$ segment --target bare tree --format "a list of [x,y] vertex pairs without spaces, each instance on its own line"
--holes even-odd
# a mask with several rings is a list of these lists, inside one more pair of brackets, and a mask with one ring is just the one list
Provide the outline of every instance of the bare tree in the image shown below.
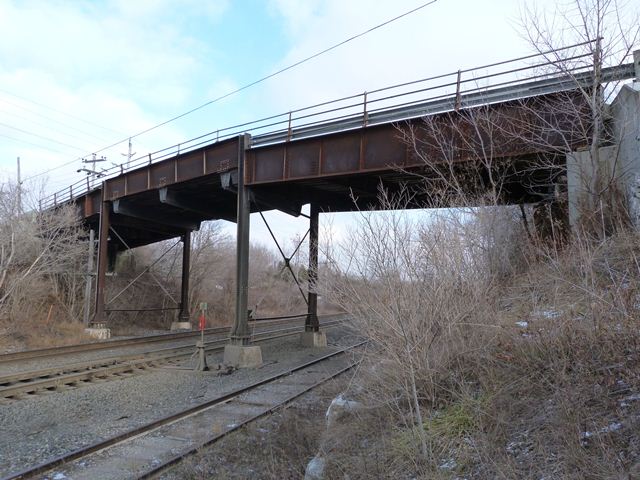
[[321,283],[319,291],[350,314],[359,332],[372,341],[370,360],[372,376],[367,387],[373,398],[397,410],[402,418],[408,409],[413,422],[411,427],[424,460],[434,459],[425,429],[430,420],[422,414],[424,409],[438,405],[443,388],[441,381],[448,365],[465,352],[480,346],[484,335],[491,334],[491,327],[495,283],[487,272],[483,256],[475,254],[481,249],[483,230],[476,228],[472,221],[461,222],[451,210],[419,218],[404,210],[411,201],[410,194],[405,189],[397,194],[381,193],[380,204],[387,212],[360,212],[357,227],[350,231],[348,238],[332,251],[324,252],[334,273]]
[[[608,106],[619,90],[621,83],[607,75],[607,68],[629,63],[632,51],[640,38],[639,13],[637,6],[630,2],[614,0],[573,0],[567,5],[563,5],[550,15],[543,13],[532,3],[524,7],[520,28],[524,38],[547,62],[545,73],[560,74],[572,80],[576,96],[572,102],[568,94],[560,99],[554,106],[558,113],[576,119],[569,128],[559,129],[546,123],[544,115],[538,112],[536,116],[543,127],[536,130],[528,128],[529,141],[545,143],[545,132],[551,131],[561,140],[560,154],[572,155],[571,145],[578,139],[581,144],[586,145],[587,156],[576,159],[584,196],[579,207],[579,215],[586,228],[599,237],[605,235],[621,217],[626,216],[616,180],[621,171],[616,159],[602,159],[601,146],[615,142],[605,128],[609,121]],[[578,46],[568,49],[563,47],[574,44]],[[579,165],[585,162],[589,165]]]
[[601,148],[615,142],[605,127],[609,123],[608,106],[620,87],[608,68],[629,62],[632,48],[639,36],[638,16],[613,0],[573,0],[571,5],[549,18],[532,8],[525,9],[521,28],[524,36],[537,54],[534,73],[536,77],[560,76],[564,84],[557,92],[543,96],[522,98],[496,107],[492,105],[464,108],[464,101],[455,110],[425,117],[422,122],[399,125],[400,136],[423,166],[419,174],[424,186],[423,194],[430,205],[437,207],[464,206],[490,206],[513,203],[537,203],[534,220],[547,219],[537,223],[541,231],[553,232],[559,241],[568,225],[567,173],[574,175],[577,168],[582,176],[580,186],[571,188],[587,193],[579,206],[579,214],[585,227],[600,237],[626,216],[616,179],[621,174],[617,159],[602,158]]
[[74,207],[61,207],[57,209],[44,211],[30,210],[23,212],[18,204],[18,186],[3,183],[0,187],[0,319],[19,329],[22,323],[46,315],[48,308],[54,305],[63,309],[68,320],[77,320],[81,314],[81,306],[77,299],[81,298],[82,278],[80,266],[85,262],[84,233]]

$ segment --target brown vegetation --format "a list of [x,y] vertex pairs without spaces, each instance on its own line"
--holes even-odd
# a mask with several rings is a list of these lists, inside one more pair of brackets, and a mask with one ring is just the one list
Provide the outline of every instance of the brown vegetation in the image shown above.
[[[474,277],[467,260],[447,266],[460,252],[452,242],[445,242],[441,223],[428,248],[428,264],[437,266],[437,275],[419,284],[385,274],[384,281],[369,275],[365,284],[357,283],[358,296],[341,296],[346,309],[354,313],[358,326],[375,342],[350,393],[369,408],[339,431],[329,457],[328,479],[346,474],[351,478],[519,478],[608,479],[637,478],[640,467],[640,439],[636,430],[640,411],[639,342],[640,273],[638,235],[622,232],[602,242],[576,240],[567,250],[549,252],[531,247],[514,261],[518,268],[501,282],[491,275]],[[362,469],[364,464],[379,466],[376,471]]]
[[85,250],[82,231],[74,211],[70,209],[63,208],[56,212],[32,210],[24,212],[22,201],[28,202],[29,198],[13,184],[0,184],[0,346],[6,347],[25,346],[46,346],[53,343],[77,341],[83,337],[83,328],[77,321],[81,318],[84,280],[82,265],[85,261]]

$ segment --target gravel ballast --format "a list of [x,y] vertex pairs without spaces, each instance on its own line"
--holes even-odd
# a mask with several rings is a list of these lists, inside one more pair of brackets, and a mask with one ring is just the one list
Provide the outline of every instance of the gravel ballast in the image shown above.
[[[224,376],[219,376],[214,372],[196,372],[189,370],[161,369],[127,378],[92,384],[62,392],[40,395],[0,407],[0,476],[4,476],[122,432],[184,409],[190,406],[221,395],[305,361],[325,354],[339,347],[355,343],[357,339],[341,327],[327,330],[329,347],[322,349],[307,349],[299,345],[297,336],[261,343],[264,365],[258,369],[243,369]],[[208,355],[209,364],[222,363],[222,353]]]

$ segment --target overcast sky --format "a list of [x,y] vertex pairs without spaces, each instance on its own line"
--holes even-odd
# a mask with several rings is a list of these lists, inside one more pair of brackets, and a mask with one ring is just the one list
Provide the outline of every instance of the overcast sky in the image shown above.
[[[0,0],[0,172],[4,179],[15,177],[16,157],[21,157],[23,179],[86,155],[175,116],[420,5],[426,0],[186,0],[36,1]],[[434,4],[292,70],[134,140],[133,149],[139,156],[221,127],[340,96],[528,54],[533,51],[519,33],[521,0],[439,0]],[[49,189],[59,189],[82,177],[75,171],[82,166],[79,161],[46,174]],[[290,238],[305,222],[271,214],[283,238]],[[109,162],[121,163],[127,150],[127,141],[104,152]],[[266,242],[264,229],[252,219],[252,240]],[[348,221],[343,215],[333,221],[339,231]],[[544,10],[558,2],[543,0],[535,2]]]

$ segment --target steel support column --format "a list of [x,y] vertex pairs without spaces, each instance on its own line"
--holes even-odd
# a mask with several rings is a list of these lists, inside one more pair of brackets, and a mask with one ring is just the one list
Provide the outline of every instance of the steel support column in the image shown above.
[[308,285],[308,312],[305,324],[305,331],[310,332],[319,332],[319,325],[317,311],[317,292],[318,270],[318,263],[319,209],[317,204],[311,202],[310,209],[309,248]]
[[245,182],[246,149],[249,145],[249,134],[239,136],[238,147],[238,174],[237,197],[237,219],[236,284],[236,307],[235,322],[231,334],[231,343],[238,345],[245,345],[249,344],[250,333],[248,323],[248,296],[249,262],[250,220],[250,192]]
[[90,229],[89,234],[89,249],[87,267],[87,273],[85,287],[85,303],[83,315],[83,322],[85,326],[88,326],[90,318],[90,311],[92,283],[94,272],[95,233],[95,229]]
[[110,222],[110,203],[106,199],[106,187],[103,182],[102,191],[102,200],[100,214],[98,249],[98,262],[96,276],[95,314],[91,323],[95,324],[105,323],[107,319],[105,311],[105,294],[106,274],[108,266],[108,241]]
[[190,322],[189,301],[189,285],[190,267],[191,245],[191,231],[186,231],[182,237],[183,248],[182,257],[182,273],[181,292],[180,311],[178,317],[178,322]]

